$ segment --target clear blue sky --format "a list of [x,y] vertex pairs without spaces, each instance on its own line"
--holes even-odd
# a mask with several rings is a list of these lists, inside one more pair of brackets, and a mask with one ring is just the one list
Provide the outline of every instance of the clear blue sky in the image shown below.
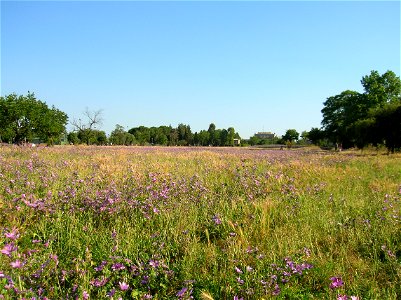
[[118,123],[128,129],[140,125],[151,126],[189,124],[194,132],[206,128],[213,121],[218,129],[233,126],[245,139],[258,131],[271,131],[281,135],[291,128],[301,131],[320,126],[323,103],[326,98],[347,89],[361,91],[360,79],[375,69],[382,73],[390,69],[400,76],[400,2],[342,1],[266,1],[248,2],[244,1],[154,2],[125,1],[119,2],[91,1],[38,1],[1,1],[1,94],[34,92],[37,98],[66,112],[71,120],[81,118],[86,107],[92,110],[102,109],[104,121],[102,128],[109,134]]

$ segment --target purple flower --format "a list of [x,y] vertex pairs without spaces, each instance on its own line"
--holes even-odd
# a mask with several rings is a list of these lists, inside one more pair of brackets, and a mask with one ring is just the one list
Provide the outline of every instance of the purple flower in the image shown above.
[[341,278],[342,277],[332,277],[330,278],[331,282],[330,287],[331,289],[335,289],[343,286],[344,284],[344,283]]
[[337,298],[337,300],[347,300],[348,299],[347,295],[338,295]]
[[274,290],[272,291],[272,295],[275,296],[279,295],[281,291],[279,286],[280,285],[276,284]]
[[113,264],[111,268],[112,268],[113,271],[116,271],[125,269],[125,266],[121,263],[116,263],[114,264]]
[[214,221],[216,225],[220,225],[222,222],[220,218],[216,215],[214,216],[213,216],[212,220]]
[[3,255],[4,254],[8,256],[11,256],[11,253],[17,250],[17,247],[13,244],[15,243],[8,243],[10,244],[6,244],[2,250],[0,251]]
[[185,287],[181,289],[181,290],[177,292],[176,296],[180,298],[184,296],[184,295],[188,289],[189,288]]
[[105,294],[109,297],[113,297],[116,291],[117,290],[113,289]]
[[128,290],[129,286],[127,283],[123,282],[119,282],[120,289],[123,291],[124,291]]
[[247,272],[252,272],[253,270],[253,268],[249,266],[246,267]]
[[237,267],[235,267],[235,271],[240,274],[244,273],[242,271],[242,270]]
[[19,238],[19,236],[18,229],[14,227],[11,232],[9,232],[5,233],[5,237],[10,238],[8,239],[15,240]]
[[157,268],[159,265],[160,264],[159,261],[155,260],[151,260],[150,259],[149,264],[152,268]]
[[103,270],[104,267],[107,263],[107,261],[102,261],[102,263],[98,266],[94,268],[96,270],[94,271],[99,271]]
[[84,300],[85,300],[89,299],[89,295],[88,292],[84,291],[83,290],[82,296]]
[[16,260],[16,261],[10,263],[11,267],[14,268],[20,268],[24,265],[23,264],[20,260]]
[[243,283],[244,285],[244,280],[243,280],[239,277],[238,276],[237,281],[238,283],[242,285]]
[[146,275],[142,277],[141,284],[143,284],[144,285],[149,283],[149,276]]
[[242,296],[240,299],[236,294],[233,299],[234,300],[243,300]]

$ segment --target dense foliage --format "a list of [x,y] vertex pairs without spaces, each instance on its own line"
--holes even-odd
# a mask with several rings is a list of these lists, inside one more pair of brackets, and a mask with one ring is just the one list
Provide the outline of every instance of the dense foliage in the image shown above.
[[52,144],[60,140],[60,136],[64,133],[68,118],[66,114],[54,107],[50,108],[43,102],[35,98],[34,93],[29,93],[25,96],[21,95],[11,94],[0,98],[0,142],[15,143],[28,142],[35,138],[39,138],[48,143]]
[[323,117],[322,123],[323,127],[323,132],[319,133],[315,128],[310,136],[317,142],[326,138],[333,143],[339,144],[346,148],[355,146],[362,148],[370,144],[375,145],[384,144],[392,153],[396,148],[400,148],[401,134],[401,118],[399,117],[401,106],[401,80],[391,70],[381,75],[376,71],[372,71],[371,74],[363,77],[361,83],[364,89],[364,93],[360,93],[348,90],[334,96],[327,98],[322,109]]
[[140,126],[131,129],[127,132],[133,135],[136,142],[142,145],[149,144],[181,146],[189,145],[206,146],[234,146],[234,139],[240,139],[240,137],[233,127],[229,127],[228,129],[216,129],[215,124],[211,123],[209,126],[208,130],[202,130],[199,132],[192,133],[190,126],[181,123],[175,129],[171,126],[166,126],[152,127]]
[[9,146],[0,148],[0,299],[192,299],[391,299],[401,299],[401,189],[400,156],[356,156],[352,153],[251,150],[238,148],[152,147],[82,147],[24,148]]

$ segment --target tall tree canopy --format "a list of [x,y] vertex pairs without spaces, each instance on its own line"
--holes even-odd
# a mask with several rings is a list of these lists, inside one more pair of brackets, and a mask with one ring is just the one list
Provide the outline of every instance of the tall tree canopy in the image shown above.
[[67,123],[68,117],[65,113],[57,109],[53,105],[50,109],[46,103],[36,99],[34,94],[28,92],[27,96],[12,94],[0,97],[0,141],[18,143],[25,141],[29,142],[34,138],[39,138],[51,145],[60,139],[60,135],[65,132],[65,127]]
[[381,75],[376,71],[371,71],[370,75],[367,75],[362,78],[361,83],[364,89],[364,93],[347,90],[337,95],[327,98],[322,109],[323,118],[322,123],[325,134],[333,143],[341,143],[345,148],[355,146],[362,147],[370,143],[375,144],[383,143],[390,147],[395,148],[389,144],[389,136],[379,128],[385,127],[398,128],[401,119],[391,117],[391,121],[385,125],[383,115],[390,117],[397,114],[398,110],[394,108],[401,104],[401,82],[394,72],[388,71]]

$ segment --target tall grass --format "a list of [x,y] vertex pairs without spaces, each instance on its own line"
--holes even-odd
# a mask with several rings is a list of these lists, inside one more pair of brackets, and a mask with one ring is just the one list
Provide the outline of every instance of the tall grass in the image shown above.
[[400,299],[401,293],[401,156],[296,151],[190,148],[139,148],[63,147],[28,149],[3,146],[0,150],[0,299],[190,299],[368,299]]

